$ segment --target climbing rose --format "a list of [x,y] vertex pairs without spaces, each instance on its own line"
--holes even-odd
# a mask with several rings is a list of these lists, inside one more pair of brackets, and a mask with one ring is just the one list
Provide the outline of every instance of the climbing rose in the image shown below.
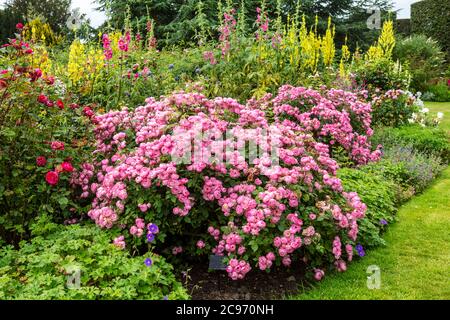
[[47,183],[53,186],[57,184],[59,179],[58,173],[55,171],[48,171],[45,177]]

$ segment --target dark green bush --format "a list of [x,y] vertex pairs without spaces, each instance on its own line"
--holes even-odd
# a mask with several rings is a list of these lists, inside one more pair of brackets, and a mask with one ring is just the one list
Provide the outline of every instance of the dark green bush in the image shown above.
[[447,52],[448,56],[450,56],[450,14],[449,16],[450,8],[450,1],[432,0],[426,0],[413,3],[411,6],[411,31],[415,34],[424,34],[439,41],[440,43]]
[[396,212],[394,187],[394,183],[378,173],[368,172],[358,169],[345,168],[338,171],[338,176],[342,182],[345,190],[357,192],[361,199],[367,206],[366,217],[360,221],[359,235],[360,243],[365,247],[372,247],[385,244],[381,236],[382,232],[385,228],[381,221],[384,220],[389,224],[395,220],[394,216]]
[[[14,250],[12,246],[3,247],[0,251],[0,299],[166,299],[187,299],[188,295],[172,273],[172,267],[162,257],[152,254],[146,255],[153,260],[153,264],[148,268],[144,263],[145,257],[130,257],[127,251],[122,251],[111,244],[110,238],[106,232],[95,226],[83,226],[75,225],[66,227],[52,223],[47,219],[40,218],[40,223],[34,226],[33,233],[34,237],[30,243],[22,242],[19,250]],[[71,287],[67,285],[70,276],[76,275],[76,270],[80,270],[80,280],[79,287]],[[78,284],[74,280],[71,284]]]
[[450,140],[445,130],[435,127],[422,127],[418,125],[410,125],[397,128],[381,128],[375,131],[372,141],[373,145],[381,144],[386,150],[393,146],[404,145],[410,145],[417,151],[427,154],[433,154],[441,158],[443,162],[448,163],[450,160]]
[[356,80],[357,84],[366,88],[372,93],[377,89],[381,90],[383,92],[394,89],[399,89],[406,90],[409,86],[409,79],[410,75],[408,71],[400,66],[401,65],[388,58],[384,58],[373,61],[364,61],[355,67]]

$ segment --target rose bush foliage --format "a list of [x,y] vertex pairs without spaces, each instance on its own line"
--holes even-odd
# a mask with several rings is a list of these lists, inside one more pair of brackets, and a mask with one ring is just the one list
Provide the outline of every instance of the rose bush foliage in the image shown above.
[[69,181],[74,168],[81,159],[86,145],[85,133],[91,122],[92,110],[88,107],[81,108],[72,102],[72,98],[61,81],[41,69],[39,64],[41,60],[36,55],[36,47],[24,41],[19,36],[2,46],[0,53],[0,142],[2,146],[0,150],[0,205],[2,213],[0,217],[0,236],[11,243],[17,243],[29,234],[28,227],[35,217],[44,213],[50,213],[59,223],[75,215],[70,209],[75,210],[80,206],[70,187]]

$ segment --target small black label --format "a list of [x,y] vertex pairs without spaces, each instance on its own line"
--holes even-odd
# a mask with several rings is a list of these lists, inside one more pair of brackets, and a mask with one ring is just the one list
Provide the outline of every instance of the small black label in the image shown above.
[[224,257],[223,256],[215,255],[210,255],[209,260],[209,269],[214,270],[226,270],[226,266],[227,267],[223,262]]

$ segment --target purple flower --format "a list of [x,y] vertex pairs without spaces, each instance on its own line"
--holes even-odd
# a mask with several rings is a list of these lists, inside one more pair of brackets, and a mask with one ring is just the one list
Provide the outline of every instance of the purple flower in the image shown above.
[[387,225],[388,223],[385,219],[381,219],[380,222],[381,225]]
[[358,244],[355,248],[357,252],[360,257],[364,257],[365,256],[365,252],[363,246],[360,244]]
[[147,267],[150,267],[153,263],[151,259],[150,258],[146,258],[144,262]]
[[159,230],[158,226],[152,223],[152,225],[151,223],[148,227],[148,230],[150,233],[155,234],[159,232]]
[[148,242],[152,242],[155,238],[154,234],[150,233],[148,234],[147,235],[147,240]]

